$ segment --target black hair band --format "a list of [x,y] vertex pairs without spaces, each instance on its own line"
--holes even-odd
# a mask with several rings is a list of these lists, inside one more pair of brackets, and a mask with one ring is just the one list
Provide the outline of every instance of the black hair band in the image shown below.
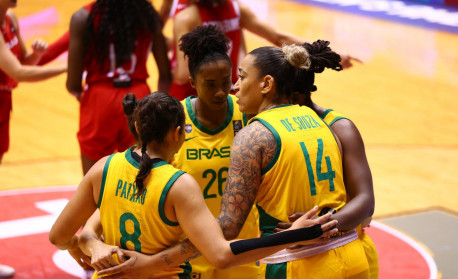
[[282,232],[259,238],[250,239],[235,241],[230,243],[231,249],[234,255],[260,248],[269,247],[292,243],[314,239],[320,237],[323,233],[320,223],[310,227],[286,231]]

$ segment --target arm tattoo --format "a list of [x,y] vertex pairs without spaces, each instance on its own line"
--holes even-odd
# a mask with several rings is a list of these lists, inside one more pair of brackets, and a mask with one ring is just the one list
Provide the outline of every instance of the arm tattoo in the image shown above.
[[165,255],[161,255],[161,259],[162,257],[168,266],[169,265],[173,264],[173,261],[168,258],[168,254],[163,254]]
[[273,159],[276,149],[276,142],[274,136],[264,125],[257,121],[255,121],[240,131],[234,139],[231,149],[230,165],[225,189],[223,194],[220,214],[218,220],[225,236],[228,239],[233,239],[237,237],[254,203],[260,185],[262,181],[261,176],[261,170]]
[[180,247],[181,245],[181,255],[190,255],[183,261],[187,262],[200,256],[201,256],[201,254],[197,249],[190,241],[189,239],[184,240],[186,241],[181,242]]

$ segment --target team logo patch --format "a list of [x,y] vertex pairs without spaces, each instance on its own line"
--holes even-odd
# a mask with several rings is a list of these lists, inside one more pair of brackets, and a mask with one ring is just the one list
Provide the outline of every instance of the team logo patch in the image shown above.
[[185,132],[187,133],[191,133],[192,131],[192,125],[190,124],[185,124]]
[[240,120],[235,120],[233,121],[233,125],[234,135],[235,135],[243,128],[242,123],[242,121]]

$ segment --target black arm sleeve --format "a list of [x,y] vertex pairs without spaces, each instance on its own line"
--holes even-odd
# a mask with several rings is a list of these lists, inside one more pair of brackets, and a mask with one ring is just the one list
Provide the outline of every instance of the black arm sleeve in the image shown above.
[[252,250],[260,248],[269,247],[286,244],[309,240],[314,239],[320,237],[323,233],[320,223],[313,226],[305,228],[287,231],[282,232],[259,238],[250,239],[235,241],[230,243],[230,246],[233,253],[235,255]]

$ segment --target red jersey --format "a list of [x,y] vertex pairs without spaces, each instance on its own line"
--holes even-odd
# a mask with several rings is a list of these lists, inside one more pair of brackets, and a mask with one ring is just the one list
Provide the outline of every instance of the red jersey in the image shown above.
[[[116,59],[115,55],[114,44],[110,42],[109,52],[106,60],[105,60],[103,65],[98,65],[97,58],[98,54],[93,51],[94,49],[90,47],[85,58],[85,70],[87,71],[86,82],[88,84],[100,81],[104,81],[117,79],[121,81],[131,80],[144,81],[149,77],[146,65],[148,56],[152,48],[152,35],[146,31],[138,31],[137,34],[136,44],[134,52],[131,54],[131,58],[120,66],[116,65]],[[90,11],[94,3],[92,3],[84,7]],[[94,25],[96,29],[98,19],[96,17]]]
[[[215,7],[196,4],[199,11],[202,26],[209,25],[214,25],[221,29],[230,41],[228,53],[233,66],[232,69],[232,83],[236,84],[238,77],[237,73],[239,57],[239,52],[241,45],[241,40],[240,11],[237,1],[232,0],[228,0],[223,3]],[[188,83],[181,85],[172,82],[172,86],[169,93],[179,99],[183,99],[191,95],[195,95],[195,89]],[[174,51],[171,61],[171,65],[172,69],[176,68],[176,51]],[[179,0],[178,5],[182,2],[187,2],[187,0]],[[177,6],[178,11],[179,6]]]
[[[17,33],[10,18],[5,14],[5,26],[4,28],[0,26],[1,31],[6,45],[17,58],[21,62],[21,51],[18,38]],[[0,70],[0,91],[11,91],[15,87],[19,84],[12,78],[7,75],[7,74]]]

